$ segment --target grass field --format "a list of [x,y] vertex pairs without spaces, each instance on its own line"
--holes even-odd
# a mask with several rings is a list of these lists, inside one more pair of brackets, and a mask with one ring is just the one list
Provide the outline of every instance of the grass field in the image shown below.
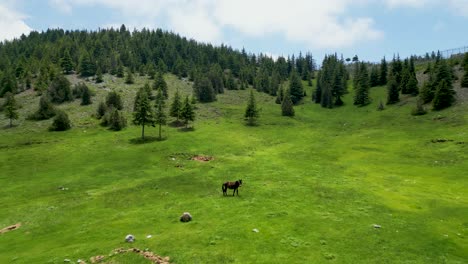
[[[74,126],[67,132],[46,132],[51,121],[31,122],[23,118],[37,107],[38,98],[27,92],[16,97],[23,106],[16,128],[5,128],[9,121],[0,116],[0,228],[21,222],[21,228],[0,235],[0,263],[64,263],[64,259],[89,261],[92,256],[107,255],[119,247],[147,248],[162,256],[170,256],[173,263],[468,263],[468,104],[464,102],[446,110],[417,117],[409,115],[415,98],[406,99],[400,104],[376,111],[379,99],[385,100],[385,87],[372,88],[373,104],[360,108],[352,106],[352,94],[346,95],[344,107],[330,110],[311,103],[308,96],[303,104],[296,107],[296,118],[281,117],[279,105],[274,104],[274,98],[256,92],[257,103],[262,110],[259,125],[254,127],[245,126],[242,120],[248,91],[230,91],[218,96],[218,102],[198,106],[194,131],[185,132],[172,127],[163,127],[166,140],[134,145],[132,139],[140,137],[140,128],[132,125],[120,132],[106,131],[92,116],[98,103],[111,88],[125,94],[125,110],[131,110],[135,91],[144,82],[141,78],[132,87],[106,76],[106,87],[91,86],[97,93],[92,106],[80,106],[78,101],[59,106],[68,112]],[[223,197],[221,187],[223,181],[243,179],[238,197]],[[107,258],[108,263],[149,263],[141,257],[127,254]],[[191,85],[167,75],[171,95],[177,86],[185,95],[191,92]],[[192,155],[210,155],[215,159],[206,163],[189,160]],[[180,224],[178,217],[185,211],[192,213],[193,222]],[[131,245],[124,242],[126,234],[135,234],[137,241]],[[149,136],[157,136],[157,128],[146,129]],[[433,143],[436,138],[449,141]]]

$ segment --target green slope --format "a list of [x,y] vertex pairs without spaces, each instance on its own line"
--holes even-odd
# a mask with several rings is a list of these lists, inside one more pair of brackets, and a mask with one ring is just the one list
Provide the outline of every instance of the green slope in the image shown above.
[[[22,222],[20,229],[0,235],[0,263],[63,263],[64,259],[88,261],[94,255],[107,255],[119,247],[147,248],[178,263],[462,263],[468,258],[468,181],[467,177],[468,165],[468,105],[462,102],[446,110],[416,117],[409,115],[415,98],[405,98],[401,104],[377,111],[379,98],[385,99],[385,87],[371,89],[372,105],[360,108],[352,106],[352,93],[345,96],[345,106],[330,110],[311,103],[309,97],[303,105],[296,107],[296,118],[285,118],[271,96],[255,93],[261,110],[259,127],[244,126],[243,117],[248,91],[230,91],[218,96],[218,102],[198,106],[194,132],[184,132],[172,127],[164,127],[165,141],[133,145],[131,140],[140,136],[140,127],[131,126],[120,132],[109,132],[91,117],[98,103],[111,88],[125,94],[125,110],[131,110],[136,89],[145,82],[139,76],[135,85],[124,85],[122,79],[112,80],[106,75],[105,87],[93,86],[97,94],[91,106],[80,106],[78,101],[59,106],[69,112],[74,127],[68,132],[46,132],[51,121],[32,122],[24,120],[24,116],[36,108],[38,98],[30,93],[20,94],[17,99],[23,106],[19,114],[23,117],[12,130],[3,127],[9,122],[2,116],[0,120],[0,228]],[[223,181],[244,179],[238,197],[222,197],[221,186]],[[168,74],[170,94],[178,87],[184,94],[191,94],[191,85]],[[149,263],[145,259],[133,256],[108,257],[109,263]],[[191,212],[195,220],[184,225],[177,218],[185,211]],[[192,155],[210,155],[215,159],[205,163],[189,160]],[[125,235],[132,233],[138,238],[132,246],[124,242]],[[158,131],[151,127],[146,134],[156,136]],[[442,143],[432,143],[433,139],[449,139]],[[60,185],[69,190],[59,190]]]

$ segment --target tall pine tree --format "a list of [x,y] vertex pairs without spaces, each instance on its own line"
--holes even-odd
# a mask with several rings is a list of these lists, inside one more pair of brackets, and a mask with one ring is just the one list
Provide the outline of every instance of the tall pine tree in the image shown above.
[[356,83],[357,87],[355,87],[355,90],[354,105],[360,106],[364,106],[370,103],[369,92],[370,85],[369,82],[369,76],[366,64],[362,62],[359,67],[359,73],[357,77],[358,78],[355,83]]
[[289,91],[293,104],[298,104],[304,96],[304,91],[302,83],[300,78],[296,70],[293,70],[290,77]]
[[195,113],[191,104],[188,96],[186,96],[185,101],[184,101],[181,113],[181,117],[184,122],[185,126],[185,128],[188,128],[188,125],[190,121],[194,121],[195,119]]
[[167,119],[167,117],[165,111],[165,98],[161,89],[158,89],[155,102],[155,122],[159,127],[159,140],[163,139],[162,138],[162,125],[166,125]]
[[5,95],[6,100],[3,106],[5,114],[5,117],[9,119],[9,127],[11,128],[13,126],[12,121],[18,119],[19,116],[17,111],[18,107],[18,106],[14,97],[14,94],[13,94],[9,92]]
[[[142,127],[142,131],[141,136],[144,141],[144,136],[145,126],[149,125],[153,126],[155,125],[154,114],[150,104],[150,100],[149,99],[146,91],[140,91],[138,98],[136,98],[135,107],[135,109],[133,113],[133,122],[135,125],[139,125]],[[145,88],[141,88],[139,89],[143,89]]]
[[255,125],[257,120],[259,116],[259,112],[257,108],[255,97],[252,89],[251,88],[248,102],[244,116],[247,121],[247,124],[251,126]]

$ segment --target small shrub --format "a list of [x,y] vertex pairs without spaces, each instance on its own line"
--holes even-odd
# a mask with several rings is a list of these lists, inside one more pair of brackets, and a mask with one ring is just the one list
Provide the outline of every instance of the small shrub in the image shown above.
[[101,119],[106,113],[107,109],[107,105],[103,102],[100,102],[96,111],[96,117],[97,119]]
[[377,110],[380,111],[384,110],[385,108],[383,103],[382,100],[380,100]]
[[109,129],[115,131],[119,131],[126,127],[127,123],[125,118],[121,112],[116,109],[115,109],[110,113],[108,122],[109,124]]
[[424,106],[423,105],[423,101],[422,99],[418,99],[416,103],[416,105],[414,109],[412,109],[411,114],[415,116],[419,115],[423,115],[427,113],[427,112]]
[[123,108],[123,104],[120,96],[117,92],[113,91],[112,91],[107,95],[106,100],[106,104],[108,108],[113,107],[119,110],[122,110]]
[[40,99],[39,105],[39,109],[34,113],[29,116],[28,115],[28,119],[33,120],[45,120],[50,118],[56,115],[56,111],[54,107],[50,101],[50,99],[47,95],[43,95]]
[[67,114],[63,111],[58,111],[57,115],[56,115],[50,128],[48,129],[51,131],[63,131],[67,130],[71,128],[71,123]]

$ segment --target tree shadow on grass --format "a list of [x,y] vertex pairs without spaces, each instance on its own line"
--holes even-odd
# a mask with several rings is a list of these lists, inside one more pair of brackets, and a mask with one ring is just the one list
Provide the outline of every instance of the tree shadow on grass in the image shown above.
[[178,121],[176,120],[167,124],[172,127],[182,127],[186,124],[182,121],[180,120]]
[[159,137],[147,136],[143,139],[141,137],[137,138],[130,139],[129,142],[136,145],[150,143],[158,141],[164,141],[168,138],[164,137],[163,137],[160,139]]
[[178,130],[181,132],[188,132],[195,131],[195,128],[193,127],[183,127]]
[[9,124],[6,125],[1,128],[7,130],[8,129],[12,129],[19,126],[18,124],[12,124],[11,128]]

